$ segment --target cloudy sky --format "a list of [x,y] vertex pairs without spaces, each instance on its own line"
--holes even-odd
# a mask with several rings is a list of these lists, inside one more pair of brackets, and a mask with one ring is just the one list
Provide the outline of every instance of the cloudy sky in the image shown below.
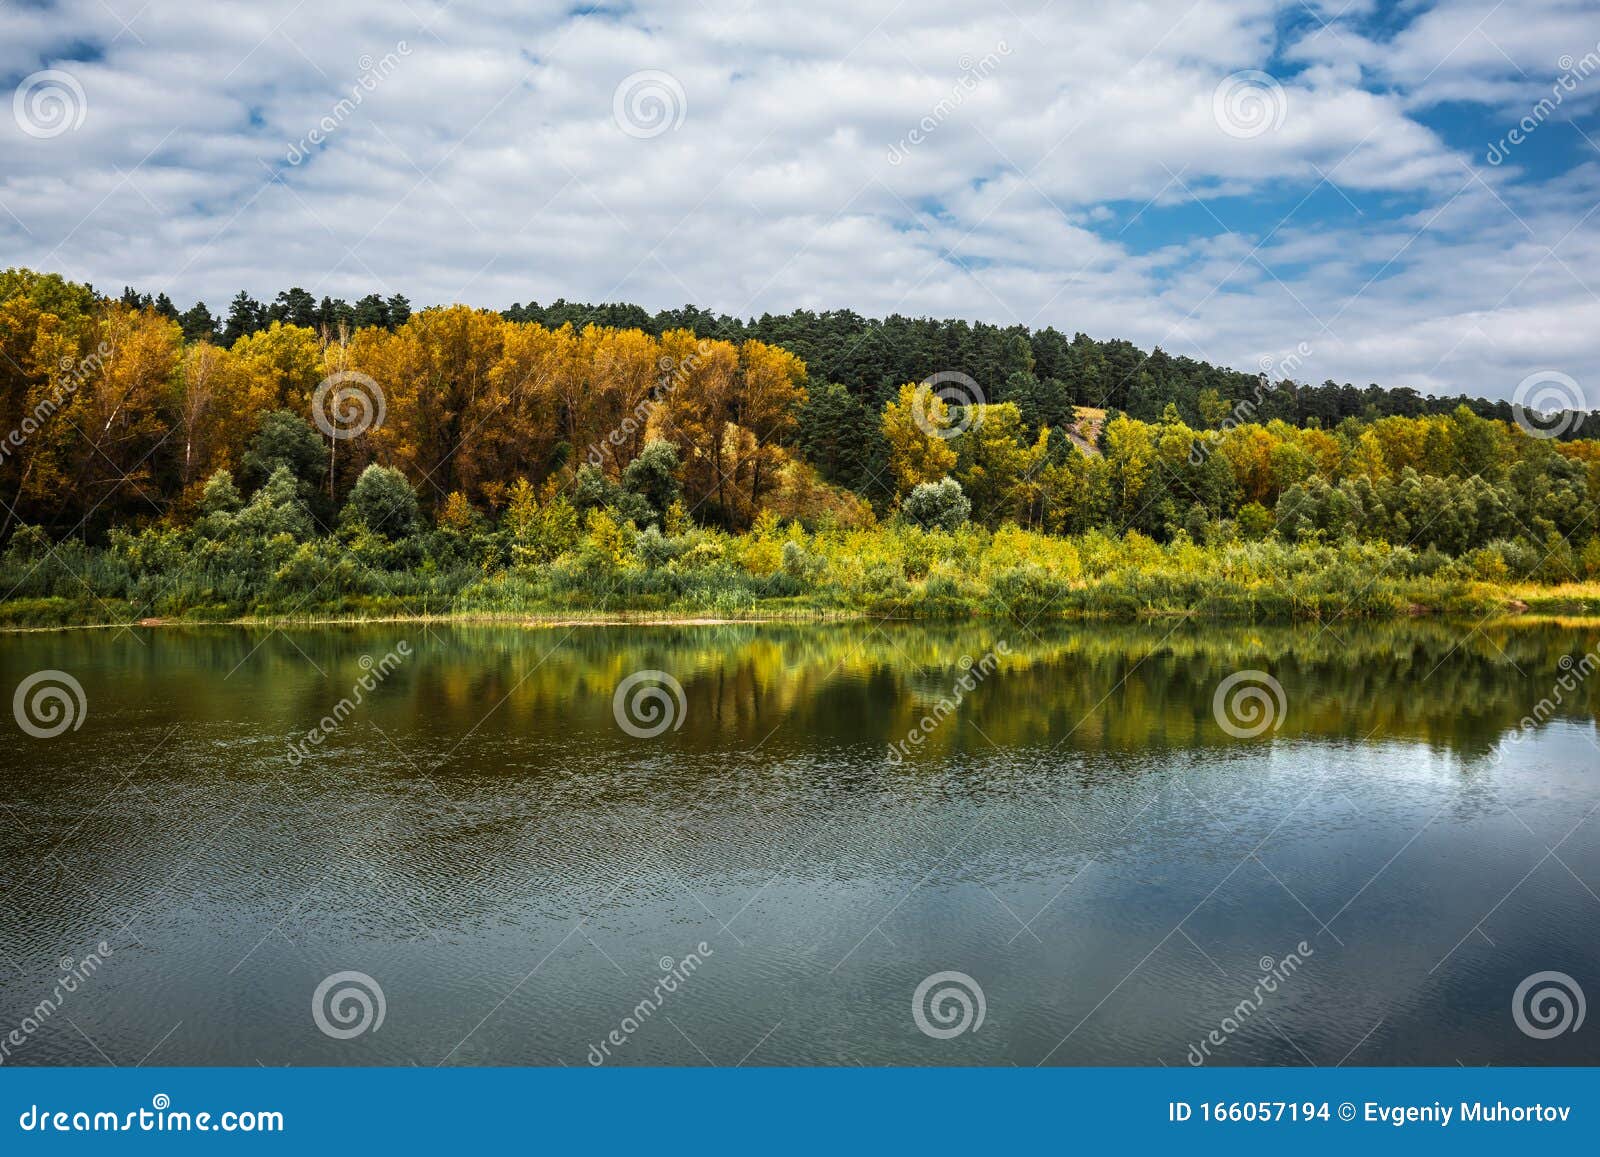
[[1457,2],[960,0],[698,0],[524,5],[514,14],[474,0],[231,4],[165,0],[0,0],[0,78],[12,115],[0,114],[0,264],[57,270],[113,292],[125,284],[222,309],[239,288],[264,297],[292,284],[335,296],[404,292],[416,303],[627,299],[654,308],[691,303],[741,316],[804,307],[954,316],[1114,336],[1251,370],[1271,360],[1302,380],[1346,380],[1506,397],[1532,372],[1567,372],[1600,404],[1600,12],[1592,0],[1461,0]]

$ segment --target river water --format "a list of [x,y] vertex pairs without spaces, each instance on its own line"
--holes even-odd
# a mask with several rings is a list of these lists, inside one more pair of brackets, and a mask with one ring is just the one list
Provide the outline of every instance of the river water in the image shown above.
[[1600,638],[1596,628],[1423,623],[1296,627],[756,626],[526,628],[397,624],[297,630],[169,628],[9,635],[0,646],[4,695],[32,679],[7,721],[0,840],[0,1057],[6,1064],[1127,1064],[1564,1064],[1600,1062],[1600,1023],[1574,1028],[1578,995],[1600,996],[1600,691],[1583,678]]

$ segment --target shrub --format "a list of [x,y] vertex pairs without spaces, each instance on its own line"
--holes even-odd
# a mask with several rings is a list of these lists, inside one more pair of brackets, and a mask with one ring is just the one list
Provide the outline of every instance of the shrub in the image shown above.
[[906,519],[918,526],[954,532],[968,522],[971,514],[971,503],[959,483],[952,478],[946,477],[937,482],[926,482],[915,485],[902,504],[901,512]]
[[373,464],[365,469],[352,490],[343,512],[343,519],[347,524],[360,526],[395,539],[408,537],[415,532],[419,519],[417,495],[401,471]]

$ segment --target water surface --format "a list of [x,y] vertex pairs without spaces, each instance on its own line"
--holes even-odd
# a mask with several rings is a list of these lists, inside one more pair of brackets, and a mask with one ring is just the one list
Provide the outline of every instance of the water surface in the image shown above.
[[[82,726],[50,739],[29,738],[7,718],[0,842],[0,1035],[32,1018],[8,1064],[736,1064],[1191,1064],[1212,1031],[1208,1064],[1572,1064],[1600,1060],[1600,1025],[1540,1040],[1518,1029],[1512,994],[1528,975],[1558,970],[1600,996],[1600,692],[1571,674],[1600,642],[1595,629],[1422,624],[1310,628],[736,627],[535,629],[390,625],[318,630],[168,629],[10,636],[0,642],[0,690],[42,669],[69,672],[85,690]],[[345,1040],[328,1036],[311,1015],[318,983],[345,970],[369,975],[384,994],[383,1024]],[[943,1040],[922,1031],[912,1013],[918,984],[940,971],[965,973],[983,993],[982,1025]],[[1245,670],[1268,673],[1284,692],[1276,727],[1242,738],[1220,727],[1212,702],[1219,683]],[[643,739],[618,726],[615,688],[640,670],[669,672],[683,692],[661,702],[677,726]],[[105,941],[105,962],[41,1022],[34,1014],[63,973]],[[699,961],[666,993],[658,981],[692,952]],[[327,716],[326,739],[289,748]]]

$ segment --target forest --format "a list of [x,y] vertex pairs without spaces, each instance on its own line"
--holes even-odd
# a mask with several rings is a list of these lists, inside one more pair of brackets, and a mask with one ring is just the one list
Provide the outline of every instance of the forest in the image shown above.
[[1199,614],[1277,618],[1600,607],[1600,412],[1531,426],[1503,400],[1425,397],[1407,388],[1300,383],[1046,329],[809,311],[742,321],[689,308],[652,314],[632,305],[413,308],[404,296],[367,295],[353,305],[290,288],[267,305],[240,292],[224,317],[128,289],[116,298],[48,272],[0,272],[0,623],[12,625],[246,617],[684,613],[923,617]]

